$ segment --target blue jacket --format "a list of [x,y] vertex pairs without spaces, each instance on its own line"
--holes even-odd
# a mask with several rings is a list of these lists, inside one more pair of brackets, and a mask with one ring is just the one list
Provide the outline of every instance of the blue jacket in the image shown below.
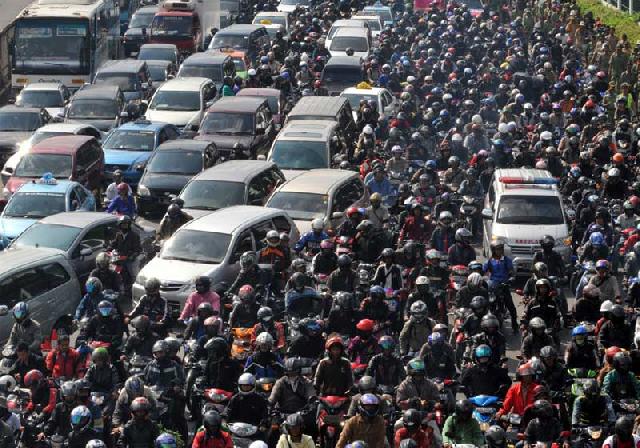
[[395,202],[394,198],[397,194],[394,187],[388,179],[384,178],[381,182],[377,182],[374,178],[371,178],[366,184],[372,194],[377,192],[386,198],[385,205],[393,205]]
[[296,243],[294,248],[296,252],[300,252],[306,249],[310,250],[315,253],[319,251],[321,242],[329,238],[328,234],[323,231],[318,235],[313,231],[309,231],[303,235],[297,243]]
[[502,283],[507,281],[511,275],[510,272],[512,272],[513,268],[512,260],[508,256],[503,256],[500,260],[494,259],[496,258],[491,258],[484,263],[483,269],[485,273],[488,272],[490,273],[490,279],[491,283]]
[[94,296],[87,294],[84,295],[76,309],[75,314],[75,320],[80,320],[84,317],[90,318],[96,315],[99,302],[105,299],[102,293],[100,293]]
[[122,199],[119,195],[112,200],[107,209],[107,212],[110,213],[116,212],[123,215],[127,215],[133,217],[136,213],[136,209],[135,202],[132,196],[128,196],[126,199]]

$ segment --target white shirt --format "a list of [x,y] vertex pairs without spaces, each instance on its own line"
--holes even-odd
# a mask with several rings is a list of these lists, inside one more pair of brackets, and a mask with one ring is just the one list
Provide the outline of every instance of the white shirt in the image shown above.
[[[117,189],[117,185],[119,185],[115,182],[113,182],[107,187],[106,192],[106,197],[108,202],[111,202],[114,198],[118,196]],[[131,188],[127,183],[129,191],[129,196],[131,196],[132,192]]]

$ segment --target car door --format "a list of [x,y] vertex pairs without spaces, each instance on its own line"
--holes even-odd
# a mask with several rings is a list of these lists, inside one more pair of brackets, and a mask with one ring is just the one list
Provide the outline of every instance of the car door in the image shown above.
[[115,229],[115,222],[113,223],[105,223],[95,224],[88,228],[84,232],[77,240],[71,252],[71,263],[74,270],[83,285],[90,272],[95,266],[95,259],[98,253],[102,252],[113,234]]
[[[0,289],[3,293],[3,301],[7,300],[7,305],[11,307],[21,301],[27,303],[31,316],[42,324],[47,320],[47,303],[50,298],[54,296],[54,293],[49,294],[49,287],[48,280],[42,276],[42,272],[37,265],[23,268],[13,273],[6,279],[0,282]],[[54,316],[58,317],[61,313],[57,312]],[[11,322],[8,327],[11,328],[13,322]]]
[[[489,219],[483,219],[484,235],[484,245],[485,253],[488,253],[489,246],[491,241],[493,218]],[[492,179],[487,194],[485,198],[485,203],[484,207],[492,212],[494,211],[495,207],[496,196],[494,184]]]
[[50,262],[40,266],[37,271],[42,283],[46,289],[42,294],[33,300],[40,305],[35,312],[39,317],[35,317],[47,330],[54,321],[64,314],[70,314],[74,311],[77,304],[73,297],[78,297],[80,291],[73,291],[75,288],[69,273],[59,262]]
[[254,239],[251,231],[248,229],[241,232],[237,237],[233,239],[230,249],[230,254],[227,259],[227,262],[223,262],[215,272],[214,277],[215,282],[225,281],[230,286],[237,276],[240,270],[240,257],[245,252],[255,252],[256,249]]

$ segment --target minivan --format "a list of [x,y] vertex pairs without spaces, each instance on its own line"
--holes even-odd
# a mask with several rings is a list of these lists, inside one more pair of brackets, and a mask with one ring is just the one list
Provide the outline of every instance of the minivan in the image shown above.
[[337,133],[342,136],[349,147],[355,145],[358,134],[356,124],[353,118],[352,109],[347,98],[338,96],[332,97],[309,96],[307,97],[302,97],[287,116],[286,122],[287,124],[294,121],[313,120],[330,120],[338,123]]
[[266,161],[248,160],[230,160],[207,169],[190,180],[180,193],[179,198],[183,200],[185,212],[192,216],[197,217],[222,208],[243,204],[263,206],[274,189],[286,179],[275,163]]
[[357,86],[363,79],[363,73],[360,56],[337,55],[330,58],[325,65],[321,74],[321,81],[323,85],[328,91],[330,96],[339,96],[341,92],[347,88]]
[[325,43],[327,49],[329,48],[332,42],[335,35],[340,29],[346,28],[350,28],[365,29],[368,33],[368,22],[360,20],[346,19],[339,19],[334,22],[331,27],[328,33]]
[[161,295],[166,299],[173,315],[178,315],[187,297],[195,288],[195,277],[204,275],[209,276],[214,284],[226,283],[231,284],[237,276],[240,269],[239,259],[244,252],[257,252],[268,231],[288,232],[291,246],[299,239],[299,233],[292,219],[283,211],[279,209],[242,205],[222,209],[195,219],[182,226],[171,238],[164,243],[161,252],[141,270],[134,283],[132,294],[135,302],[144,294],[144,285],[147,278],[156,277],[161,281]]
[[90,124],[104,132],[108,131],[131,119],[135,120],[139,117],[141,110],[136,104],[128,104],[121,89],[117,86],[113,85],[85,85],[74,94],[69,103],[65,109],[64,123],[78,123]]
[[267,31],[264,25],[250,24],[234,24],[217,32],[211,41],[208,48],[211,50],[220,50],[225,49],[229,51],[234,50],[245,51],[253,64],[256,64],[260,50],[271,42]]
[[123,93],[126,101],[131,102],[137,102],[146,101],[152,96],[152,84],[149,71],[146,62],[142,60],[125,59],[127,60],[109,60],[104,62],[98,70],[93,80],[93,84],[100,85],[115,85],[119,87]]
[[346,51],[349,49],[353,50],[353,56],[365,59],[368,55],[371,47],[369,33],[367,29],[361,28],[340,28],[334,35],[330,44],[327,48],[332,56],[347,55]]

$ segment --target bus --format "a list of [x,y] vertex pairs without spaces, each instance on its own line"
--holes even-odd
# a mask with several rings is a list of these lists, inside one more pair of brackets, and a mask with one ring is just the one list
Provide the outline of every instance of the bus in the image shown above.
[[12,66],[12,88],[17,91],[29,83],[49,81],[57,81],[72,89],[77,89],[86,83],[90,83],[96,71],[104,61],[118,58],[120,54],[120,17],[118,0],[38,0],[23,10],[15,20],[15,37],[11,46]]

